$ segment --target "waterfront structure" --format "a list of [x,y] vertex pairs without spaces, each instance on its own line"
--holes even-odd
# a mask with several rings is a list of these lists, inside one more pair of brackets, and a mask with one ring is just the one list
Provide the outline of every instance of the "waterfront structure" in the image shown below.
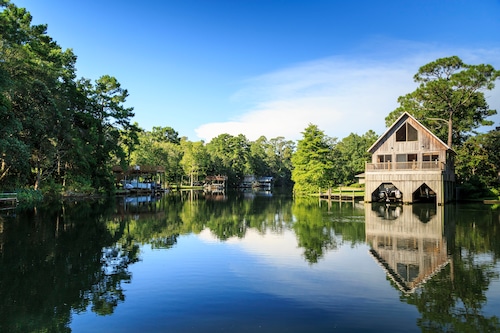
[[225,190],[226,190],[227,186],[228,177],[225,175],[216,175],[214,176],[207,176],[205,180],[204,187],[204,191],[208,193],[215,194],[224,194]]
[[255,175],[245,175],[242,182],[240,183],[239,187],[242,188],[261,188],[265,189],[270,190],[272,186],[274,180],[273,177],[269,176],[256,177]]
[[124,170],[119,166],[114,166],[113,170],[115,177],[115,183],[120,187],[127,191],[134,192],[153,192],[162,190],[165,183],[165,168],[162,166],[140,165],[134,165],[125,170]]
[[367,151],[372,155],[372,163],[366,163],[365,170],[365,202],[399,202],[408,204],[423,201],[431,201],[440,205],[453,200],[455,196],[455,184],[454,161],[455,152],[446,144],[430,131],[411,115],[405,111],[393,124]]

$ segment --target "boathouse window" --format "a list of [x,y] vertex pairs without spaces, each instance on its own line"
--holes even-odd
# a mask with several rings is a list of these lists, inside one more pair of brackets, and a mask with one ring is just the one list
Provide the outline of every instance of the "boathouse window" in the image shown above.
[[439,158],[439,154],[437,153],[425,153],[423,154],[422,155],[423,167],[426,168],[434,168],[437,166]]
[[398,142],[411,141],[417,141],[418,139],[418,133],[416,129],[408,123],[404,123],[396,132],[396,141]]
[[378,163],[388,162],[392,162],[392,155],[378,155],[377,157]]
[[397,154],[396,157],[396,162],[410,162],[417,161],[417,154]]
[[436,161],[440,158],[439,157],[438,153],[424,153],[422,157],[423,162]]
[[397,163],[396,168],[399,169],[413,169],[417,168],[417,163],[416,165],[417,159],[417,154],[397,154],[396,157],[396,161]]

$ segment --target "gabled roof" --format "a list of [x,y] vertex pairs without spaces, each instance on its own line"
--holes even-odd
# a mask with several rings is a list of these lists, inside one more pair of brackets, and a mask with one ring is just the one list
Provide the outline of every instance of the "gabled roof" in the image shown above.
[[368,152],[373,153],[373,149],[381,142],[385,141],[388,137],[393,128],[401,126],[405,122],[410,118],[420,126],[422,130],[437,141],[447,150],[452,150],[452,148],[450,147],[423,125],[414,117],[410,114],[408,112],[404,112],[386,131],[384,134],[382,134],[368,150]]

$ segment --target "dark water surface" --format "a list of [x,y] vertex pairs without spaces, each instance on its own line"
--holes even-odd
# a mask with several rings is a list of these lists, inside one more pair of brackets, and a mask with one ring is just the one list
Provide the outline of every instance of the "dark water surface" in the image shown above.
[[0,332],[383,332],[500,332],[500,228],[499,209],[485,205],[448,205],[443,207],[431,205],[391,206],[354,203],[319,202],[315,199],[292,199],[290,195],[264,192],[232,193],[225,196],[206,196],[201,193],[185,192],[156,197],[119,198],[115,201],[87,201],[55,203],[30,211],[0,212]]

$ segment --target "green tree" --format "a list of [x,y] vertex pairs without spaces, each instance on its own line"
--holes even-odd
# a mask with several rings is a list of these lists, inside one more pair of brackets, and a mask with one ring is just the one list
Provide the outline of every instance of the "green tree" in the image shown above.
[[294,149],[294,145],[293,141],[288,141],[281,137],[273,138],[268,140],[263,135],[255,141],[251,142],[250,151],[250,163],[251,173],[258,176],[273,176],[276,185],[286,185],[291,183],[291,159]]
[[275,185],[292,185],[291,177],[292,169],[292,164],[291,159],[295,150],[295,144],[292,140],[287,140],[283,137],[277,137],[269,140],[266,150],[267,160],[269,165],[272,172],[272,175],[275,179]]
[[250,142],[250,153],[249,160],[250,168],[249,173],[258,176],[271,176],[271,170],[270,166],[268,162],[266,151],[268,144],[267,138],[264,136],[260,136],[256,141]]
[[124,162],[133,147],[135,127],[129,123],[133,114],[132,109],[124,106],[128,92],[122,88],[115,78],[105,75],[93,83],[85,79],[76,80],[76,57],[71,49],[64,50],[48,35],[46,25],[31,25],[32,17],[26,9],[17,7],[8,1],[0,1],[0,28],[0,114],[2,121],[0,132],[0,186],[12,188],[29,186],[57,192],[66,188],[98,188],[111,191],[113,185],[111,167],[113,163]]
[[336,143],[336,139],[326,136],[316,125],[310,124],[302,133],[304,138],[298,141],[297,150],[293,155],[291,159],[293,165],[292,176],[292,180],[295,182],[294,187],[294,192],[299,193],[312,193],[316,192],[321,188],[326,188],[339,183],[340,178],[334,162],[334,155]]
[[[60,173],[64,139],[67,128],[62,127],[69,124],[64,119],[68,117],[69,108],[67,93],[71,88],[75,74],[74,66],[76,58],[71,50],[63,51],[51,37],[46,34],[47,25],[31,25],[32,17],[24,8],[19,8],[7,2],[2,2],[3,10],[0,14],[1,38],[0,54],[1,106],[6,120],[4,129],[8,137],[0,142],[0,156],[2,156],[2,176],[9,170],[18,177],[17,183],[30,183],[37,189],[40,185],[41,181],[53,176],[55,172]],[[16,154],[14,149],[19,149]]]
[[[448,146],[459,145],[466,139],[469,132],[483,125],[493,125],[492,121],[487,120],[487,117],[494,115],[496,111],[489,108],[484,95],[484,90],[493,90],[496,79],[500,76],[500,71],[495,70],[493,66],[485,64],[473,65],[466,64],[457,56],[438,59],[421,67],[414,77],[415,82],[421,85],[413,92],[398,98],[400,106],[385,118],[387,126],[391,124],[405,111],[409,112],[426,126],[434,131]],[[442,127],[443,123],[447,126]]]
[[189,178],[190,185],[193,186],[195,181],[199,179],[200,176],[206,176],[206,171],[209,164],[210,157],[207,152],[203,141],[193,142],[186,140],[181,140],[180,144],[182,148],[183,154],[182,158],[180,162],[184,172]]
[[213,175],[219,174],[228,176],[228,182],[233,186],[238,185],[246,174],[251,174],[250,151],[250,143],[246,137],[242,134],[235,136],[225,133],[213,138],[206,146],[211,159],[211,164],[206,174]]
[[[157,133],[146,131],[139,134],[139,144],[136,150],[132,153],[131,158],[132,164],[143,165],[161,166],[165,168],[165,174],[166,180],[170,183],[180,184],[182,177],[184,174],[181,164],[184,152],[180,144],[174,143],[164,139],[164,137],[155,135]],[[160,141],[157,140],[161,137]]]
[[88,133],[87,142],[90,147],[91,152],[88,156],[92,182],[93,187],[97,189],[110,190],[114,183],[112,177],[111,171],[113,164],[116,160],[122,160],[126,159],[126,155],[120,143],[120,130],[128,130],[133,126],[129,123],[134,115],[133,108],[127,108],[124,105],[128,96],[128,90],[122,88],[117,79],[108,75],[105,75],[96,80],[94,85],[89,80],[81,79],[79,86],[84,98],[83,113],[81,119],[85,119],[84,127]]
[[370,130],[362,136],[352,133],[340,141],[336,146],[337,149],[340,156],[335,161],[341,171],[341,183],[347,184],[354,183],[356,180],[355,176],[360,173],[364,172],[365,168],[365,162],[370,161],[371,156],[367,151],[370,147],[377,139],[378,137],[374,131]]
[[[0,12],[0,49],[0,119],[2,119],[2,126],[0,126],[0,184],[7,186],[15,186],[15,184],[8,184],[8,174],[28,175],[29,171],[29,157],[30,159],[29,147],[19,138],[18,134],[22,128],[21,120],[12,107],[12,99],[11,92],[16,84],[13,76],[13,72],[15,65],[21,62],[17,49],[21,49],[18,35],[20,23],[14,12],[18,10],[13,6],[8,7]],[[21,15],[24,26],[29,25],[31,21],[29,17],[25,13]],[[8,2],[1,1],[0,7],[6,7]]]
[[499,174],[500,168],[499,163],[500,135],[498,130],[494,130],[489,132],[476,135],[469,138],[457,149],[457,153],[455,166],[459,182],[462,183],[462,190],[464,195],[477,197],[488,194],[487,188],[499,187]]
[[170,142],[176,144],[180,144],[180,140],[178,132],[176,131],[171,127],[164,127],[158,126],[152,128],[151,135],[153,139],[154,140],[158,142]]
[[120,131],[120,142],[123,150],[127,158],[123,161],[116,161],[124,168],[128,167],[131,163],[131,157],[132,153],[136,148],[139,144],[139,133],[143,132],[143,129],[138,126],[140,125],[136,122],[126,127]]

